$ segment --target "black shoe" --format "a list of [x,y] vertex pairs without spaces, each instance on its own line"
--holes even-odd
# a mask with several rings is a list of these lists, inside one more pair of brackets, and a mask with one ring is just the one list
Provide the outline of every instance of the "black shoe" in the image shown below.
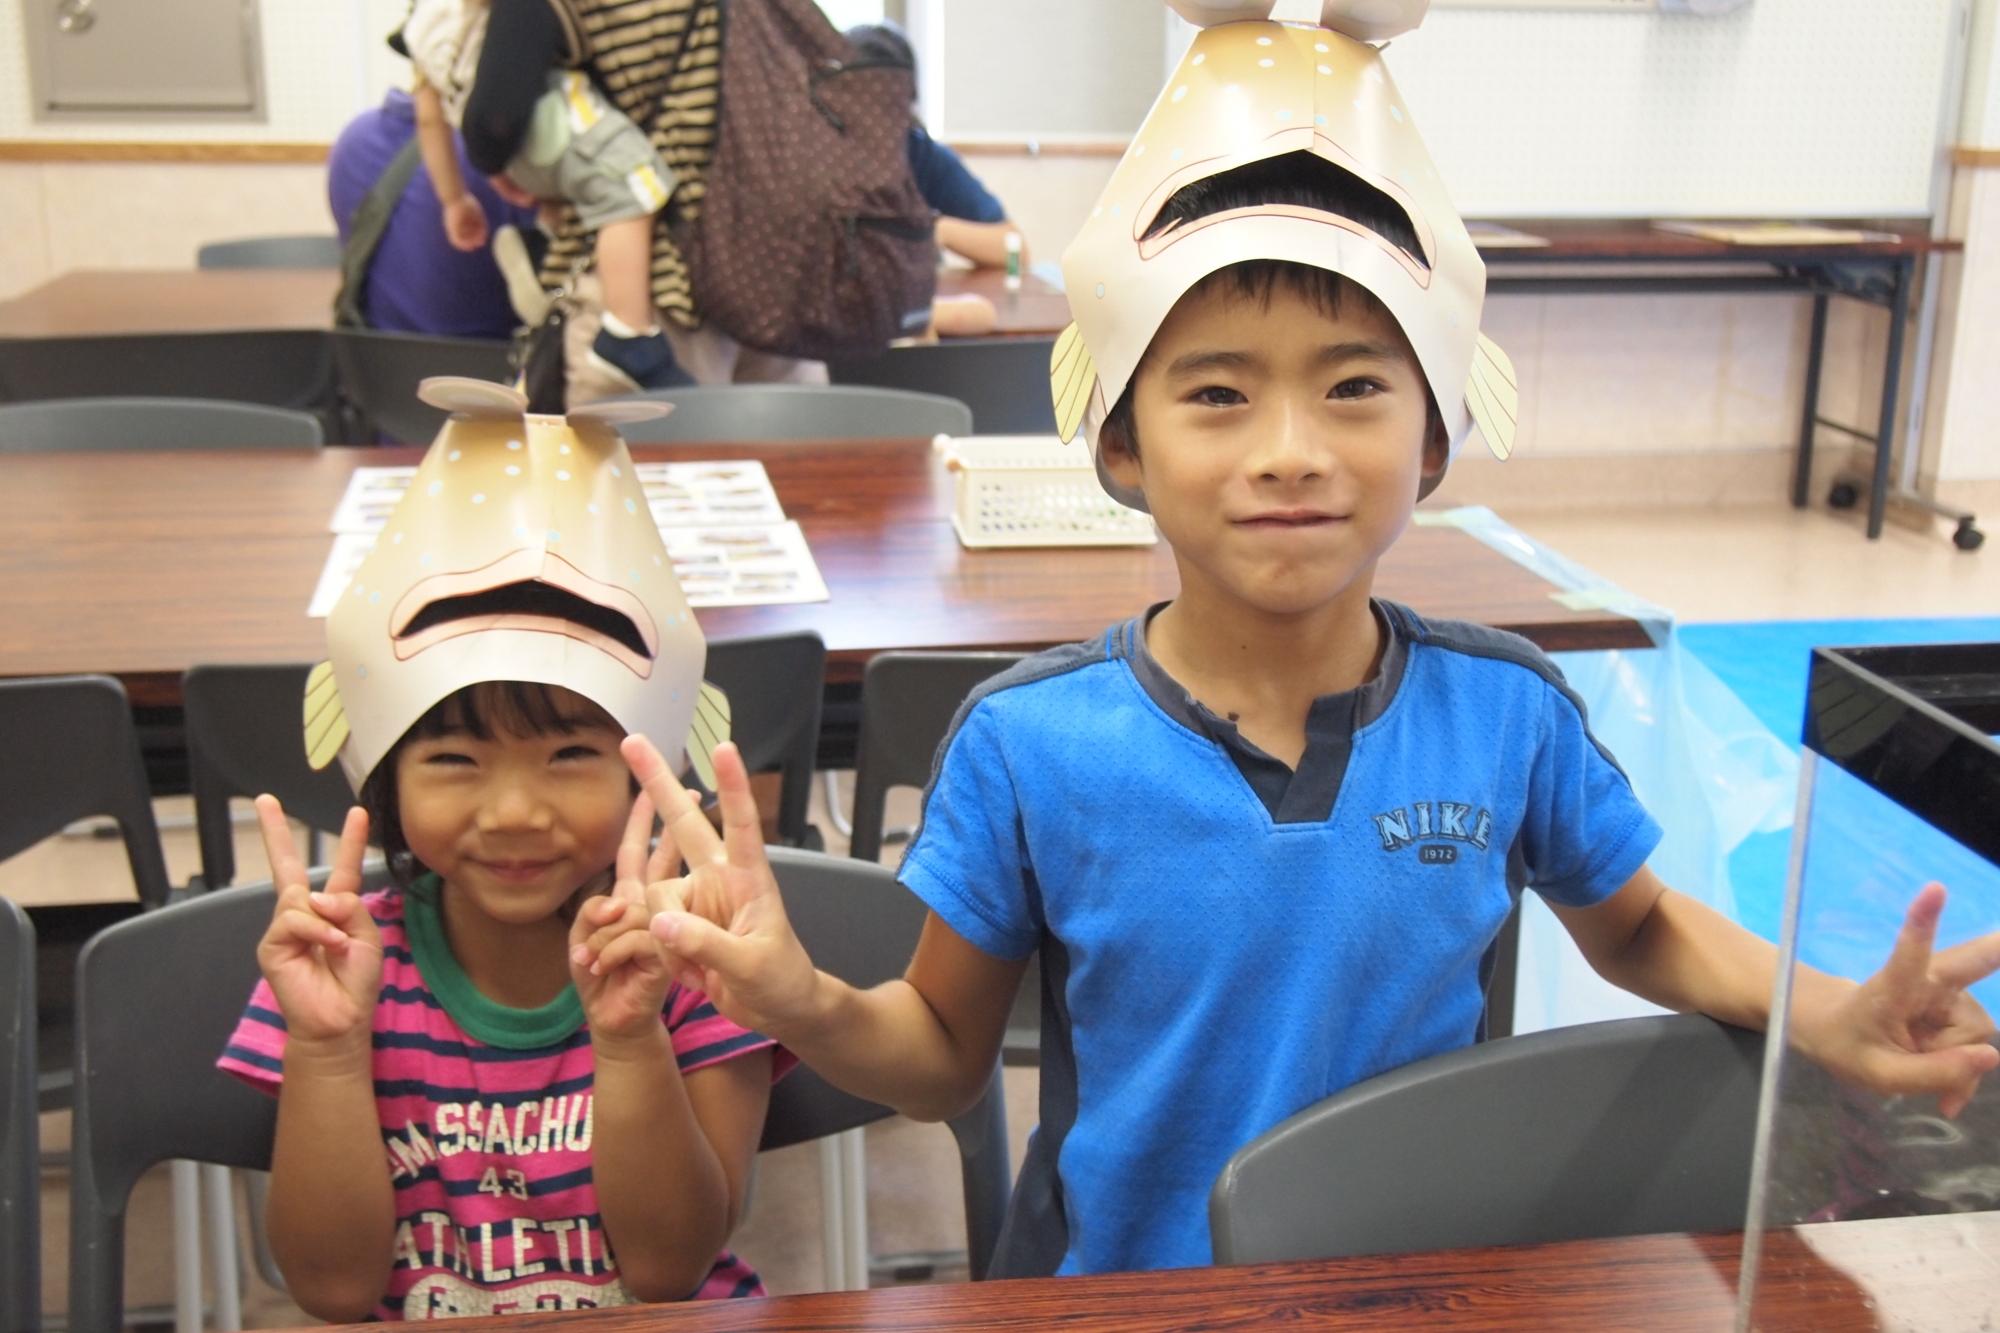
[[678,364],[670,345],[662,332],[620,338],[601,327],[592,345],[591,359],[597,366],[628,378],[640,390],[663,389],[691,386],[695,381]]

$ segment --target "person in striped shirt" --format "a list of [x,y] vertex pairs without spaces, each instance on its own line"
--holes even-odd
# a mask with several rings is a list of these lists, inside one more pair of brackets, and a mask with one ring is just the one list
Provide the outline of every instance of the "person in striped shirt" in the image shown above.
[[[267,1226],[292,1295],[309,1314],[335,1321],[526,1313],[646,1301],[762,1295],[757,1275],[723,1246],[740,1215],[774,1077],[791,1058],[719,1014],[702,993],[676,982],[648,929],[644,884],[672,878],[678,863],[672,832],[649,852],[654,810],[619,757],[624,730],[602,706],[560,686],[492,681],[459,689],[425,712],[370,774],[348,819],[324,891],[312,893],[277,800],[263,795],[257,807],[279,898],[259,951],[260,980],[218,1066],[280,1100]],[[395,884],[364,894],[360,861],[373,826]]]

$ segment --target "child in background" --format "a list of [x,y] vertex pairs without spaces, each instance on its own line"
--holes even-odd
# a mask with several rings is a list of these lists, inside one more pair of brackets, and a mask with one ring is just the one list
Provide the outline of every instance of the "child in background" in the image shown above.
[[[742,1212],[774,1075],[772,1042],[723,1018],[700,992],[676,984],[646,924],[643,884],[671,873],[671,846],[648,853],[654,811],[618,754],[630,726],[681,735],[701,717],[705,750],[725,728],[699,675],[704,653],[623,445],[605,421],[522,416],[518,393],[475,384],[479,394],[434,395],[425,399],[454,414],[327,623],[331,660],[312,673],[306,700],[308,758],[322,767],[337,754],[358,792],[323,892],[312,892],[276,800],[257,801],[278,902],[257,954],[263,977],[218,1065],[279,1099],[267,1231],[294,1300],[331,1322],[571,1310],[615,1304],[761,1294],[758,1276],[723,1247]],[[362,855],[372,829],[395,885],[362,893]]]
[[[1009,1277],[1209,1263],[1207,1193],[1231,1153],[1289,1116],[1353,1083],[1479,1038],[1491,946],[1524,886],[1543,894],[1596,971],[1652,1002],[1756,1028],[1768,1020],[1776,950],[1658,880],[1644,864],[1661,836],[1553,665],[1527,641],[1478,626],[1435,622],[1371,595],[1375,570],[1474,423],[1498,451],[1511,441],[1514,391],[1503,356],[1477,335],[1484,272],[1374,48],[1337,31],[1245,21],[1199,33],[1064,260],[1077,324],[1058,341],[1053,368],[1059,429],[1084,428],[1110,493],[1153,514],[1180,570],[1180,594],[1085,642],[1035,655],[973,693],[944,742],[900,878],[932,911],[904,978],[864,991],[815,970],[788,926],[738,767],[718,764],[725,833],[720,853],[689,847],[691,875],[648,889],[679,974],[740,1022],[771,1033],[835,1085],[921,1118],[947,1118],[975,1100],[991,1068],[1027,957],[1039,953],[1043,983],[1041,1113],[991,1271]],[[1998,1062],[1991,1021],[1964,988],[2000,965],[2000,934],[1931,955],[1943,890],[1922,890],[1889,965],[1864,984],[1801,971],[1790,1039],[1838,1076],[1881,1091],[1934,1093],[1952,1116]],[[626,758],[663,810],[690,801],[636,736]],[[1384,5],[1325,4],[1379,19]]]
[[[488,173],[497,192],[516,204],[562,200],[576,208],[582,225],[595,233],[595,261],[604,290],[605,316],[591,353],[595,362],[641,389],[671,388],[694,382],[678,364],[651,303],[652,227],[674,188],[674,176],[643,131],[607,101],[576,63],[574,44],[548,0],[417,0],[392,45],[411,59],[417,70],[416,103],[420,151],[442,207],[446,235],[461,250],[477,250],[488,241],[484,214],[463,185],[448,131],[460,129],[470,162]],[[511,283],[522,283],[528,265],[516,260],[506,265]],[[532,308],[535,293],[521,292],[515,308]]]

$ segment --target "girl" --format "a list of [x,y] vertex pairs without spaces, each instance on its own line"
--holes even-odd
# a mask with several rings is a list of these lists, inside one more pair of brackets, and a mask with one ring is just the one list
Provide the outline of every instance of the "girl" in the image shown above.
[[[620,1303],[762,1294],[757,1275],[721,1247],[739,1218],[773,1080],[773,1044],[719,1016],[701,993],[673,984],[661,948],[647,935],[644,884],[673,874],[672,841],[648,855],[654,812],[618,755],[623,729],[594,702],[560,686],[492,681],[463,688],[427,710],[369,775],[346,822],[324,891],[313,893],[276,799],[256,801],[278,899],[258,950],[262,980],[219,1066],[280,1099],[267,1229],[294,1299],[312,1315],[337,1322],[576,1309]],[[372,825],[395,886],[363,893],[361,861]]]

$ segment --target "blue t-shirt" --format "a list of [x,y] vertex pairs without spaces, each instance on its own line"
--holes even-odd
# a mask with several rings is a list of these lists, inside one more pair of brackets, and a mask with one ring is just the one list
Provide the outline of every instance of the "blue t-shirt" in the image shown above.
[[1380,672],[1359,690],[1316,700],[1296,773],[1257,749],[1173,682],[1144,649],[1144,616],[1086,642],[1033,656],[976,692],[954,720],[900,876],[957,934],[995,957],[1041,956],[1044,980],[1041,1115],[994,1264],[996,1275],[1173,1267],[1212,1262],[1205,1203],[1214,1178],[1233,1151],[1294,1113],[1368,1076],[1475,1041],[1484,1008],[1485,958],[1524,881],[1556,904],[1599,903],[1639,870],[1661,836],[1551,663],[1525,639],[1376,604],[1387,633]]
[[[464,253],[454,248],[444,233],[437,196],[427,173],[420,164],[394,207],[372,259],[361,307],[369,327],[382,330],[468,337],[509,338],[518,323],[490,249]],[[395,156],[415,134],[414,105],[408,93],[393,89],[380,107],[361,114],[344,129],[328,156],[328,202],[342,240],[346,240],[355,211]],[[470,164],[460,143],[457,149],[466,186],[486,214],[489,230],[508,222],[524,230],[535,226],[535,210],[506,204]]]
[[944,216],[979,223],[1003,222],[1007,216],[999,200],[989,192],[952,149],[933,140],[923,126],[912,124],[908,140],[908,157],[920,192],[930,207]]

